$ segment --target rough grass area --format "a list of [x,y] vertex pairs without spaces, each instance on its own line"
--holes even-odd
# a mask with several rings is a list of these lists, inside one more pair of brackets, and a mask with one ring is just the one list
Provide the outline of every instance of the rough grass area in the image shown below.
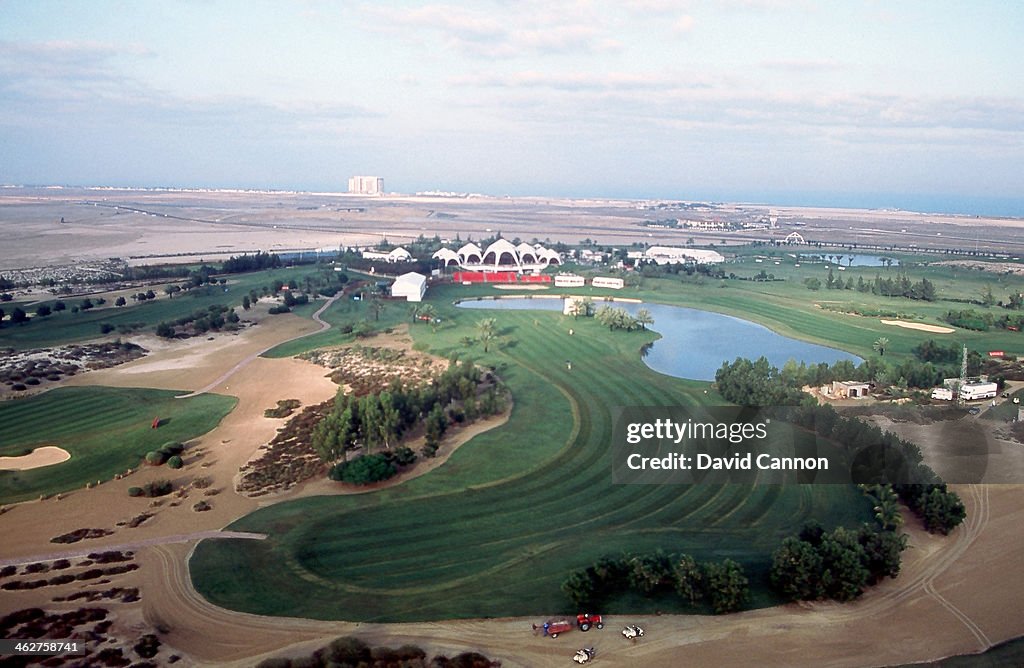
[[[174,320],[215,304],[233,307],[243,320],[246,314],[241,306],[243,298],[251,290],[261,291],[264,286],[271,286],[275,280],[285,281],[296,280],[301,283],[304,276],[319,271],[313,266],[300,266],[225,276],[227,283],[196,288],[169,298],[163,291],[163,285],[184,283],[184,279],[163,282],[153,286],[158,298],[137,303],[130,300],[124,307],[113,306],[116,294],[126,293],[122,290],[90,296],[94,302],[99,295],[107,298],[107,304],[72,314],[71,309],[82,302],[83,297],[61,297],[68,309],[44,318],[33,318],[32,322],[24,325],[13,325],[8,322],[0,330],[0,347],[10,347],[17,350],[53,346],[99,338],[101,334],[101,325],[105,323],[115,327],[139,325],[142,330],[152,331],[159,322]],[[34,311],[38,304],[52,305],[58,300],[50,299],[21,306],[27,311]],[[300,313],[307,316],[317,305],[311,304]],[[14,308],[5,305],[4,309],[9,312]]]
[[[688,553],[700,560],[732,558],[744,563],[753,583],[755,607],[777,603],[766,587],[769,555],[782,538],[813,517],[827,526],[852,525],[871,518],[860,492],[849,486],[612,485],[609,439],[616,406],[673,406],[723,403],[707,384],[680,380],[651,372],[642,362],[638,349],[656,335],[649,332],[611,332],[594,322],[540,311],[459,311],[450,305],[451,291],[438,291],[437,307],[443,326],[411,326],[417,345],[442,355],[474,356],[479,363],[496,366],[516,401],[508,424],[470,440],[436,471],[397,487],[363,495],[313,498],[267,507],[235,523],[231,529],[268,532],[267,541],[202,541],[189,564],[197,590],[217,605],[252,613],[366,621],[405,621],[573,612],[559,586],[571,571],[591,564],[602,555],[657,550]],[[675,599],[613,600],[605,612],[685,611]],[[485,355],[480,344],[466,344],[462,339],[475,336],[474,322],[488,316],[496,317],[499,338]]]
[[[0,455],[20,455],[27,449],[45,445],[57,445],[71,453],[71,460],[60,464],[26,471],[0,471],[0,503],[17,502],[82,487],[87,483],[110,479],[116,474],[139,465],[146,453],[170,441],[186,441],[210,431],[235,406],[236,398],[207,394],[186,399],[174,399],[178,392],[146,389],[98,387],[70,387],[56,389],[34,397],[0,403]],[[162,419],[159,429],[151,429],[155,417]]]

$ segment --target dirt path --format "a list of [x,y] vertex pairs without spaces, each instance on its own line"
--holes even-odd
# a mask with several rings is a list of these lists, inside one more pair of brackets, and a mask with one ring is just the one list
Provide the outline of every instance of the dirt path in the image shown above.
[[[506,668],[566,665],[573,651],[583,643],[597,646],[606,665],[676,668],[684,655],[688,665],[746,666],[754,655],[763,666],[823,665],[836,666],[884,665],[901,662],[935,660],[951,654],[976,652],[1023,632],[1016,615],[992,614],[992,608],[1010,610],[1024,589],[1018,578],[1007,577],[993,560],[1010,561],[1004,566],[1019,569],[1022,564],[1016,537],[1006,526],[989,527],[992,516],[1006,517],[1009,525],[1020,523],[1024,510],[1019,487],[958,486],[968,510],[968,521],[950,537],[932,537],[908,518],[910,542],[901,576],[876,586],[854,604],[802,603],[726,616],[656,616],[608,617],[606,630],[570,634],[555,640],[531,635],[530,624],[537,619],[465,620],[402,624],[362,624],[262,617],[221,609],[208,603],[193,590],[185,569],[184,545],[162,545],[146,552],[158,552],[162,595],[146,599],[146,619],[175,620],[175,639],[201,665],[250,665],[279,646],[296,655],[313,650],[335,636],[355,633],[368,642],[397,645],[412,642],[436,652],[482,651],[501,660]],[[645,639],[633,646],[617,635],[619,627],[638,622],[648,631]]]
[[[280,344],[276,343],[263,349],[252,353],[237,363],[227,371],[204,387],[187,394],[181,395],[176,398],[190,398],[211,391],[226,381],[236,373],[260,356]],[[306,332],[285,341],[288,342],[316,334],[329,329],[331,325],[321,319],[322,313],[334,303],[341,296],[340,293],[331,297],[316,311],[312,315],[312,319],[320,325],[319,329]]]

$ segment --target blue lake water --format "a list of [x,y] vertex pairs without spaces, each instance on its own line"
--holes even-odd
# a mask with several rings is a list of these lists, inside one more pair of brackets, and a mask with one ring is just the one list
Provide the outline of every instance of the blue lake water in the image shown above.
[[[646,308],[654,318],[652,329],[663,336],[649,348],[644,357],[645,363],[655,371],[681,378],[711,381],[722,363],[740,357],[752,359],[764,356],[775,366],[780,367],[790,359],[811,364],[825,362],[831,364],[841,360],[849,360],[858,365],[862,359],[843,351],[786,337],[758,324],[735,317],[697,309],[651,303],[637,304],[615,302],[613,306],[624,308],[633,315],[641,308]],[[459,303],[461,308],[511,310],[548,310],[562,312],[562,299],[528,299],[472,300]],[[567,315],[567,328],[570,321]]]

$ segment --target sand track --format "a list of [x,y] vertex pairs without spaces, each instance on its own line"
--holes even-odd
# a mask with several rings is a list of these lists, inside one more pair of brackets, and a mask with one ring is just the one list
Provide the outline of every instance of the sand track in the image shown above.
[[[161,596],[145,598],[147,619],[171,622],[176,637],[200,664],[242,665],[285,645],[304,652],[336,636],[355,633],[367,641],[397,644],[411,641],[446,652],[479,650],[501,659],[507,668],[563,665],[579,643],[595,644],[611,666],[677,667],[682,651],[694,665],[748,665],[749,656],[758,656],[761,666],[815,665],[862,666],[913,660],[934,660],[950,654],[981,651],[1006,638],[1004,633],[997,635],[972,618],[977,606],[986,604],[984,593],[989,587],[1022,586],[970,569],[965,575],[975,574],[973,605],[956,605],[941,593],[947,574],[959,567],[961,558],[972,550],[989,525],[991,512],[988,486],[959,486],[968,510],[968,521],[948,537],[930,536],[910,520],[910,543],[903,571],[897,579],[885,581],[853,604],[804,603],[719,617],[695,616],[657,616],[609,617],[607,629],[554,640],[530,635],[531,619],[466,620],[403,624],[364,624],[264,617],[222,609],[207,602],[190,585],[182,545],[161,545],[146,551],[158,555]],[[647,629],[647,637],[634,647],[617,636],[617,626],[638,622]],[[1000,493],[1000,503],[1015,502],[1018,495]],[[231,638],[230,642],[211,642],[216,638]]]
[[[190,398],[211,391],[226,381],[240,370],[247,366],[260,356],[280,344],[275,343],[255,352],[251,353],[217,378],[204,387],[187,394],[182,395],[176,398]],[[326,300],[324,304],[312,314],[312,319],[320,325],[319,329],[306,332],[293,337],[289,342],[328,330],[332,326],[320,318],[323,312],[332,305],[342,295],[339,293]]]

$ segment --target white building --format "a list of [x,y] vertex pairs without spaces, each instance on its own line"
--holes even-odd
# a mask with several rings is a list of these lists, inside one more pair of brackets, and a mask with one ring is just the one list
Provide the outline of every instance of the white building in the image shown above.
[[423,299],[426,289],[426,276],[415,272],[411,272],[401,275],[395,280],[391,287],[391,291],[392,297],[405,297],[408,302],[419,302]]
[[581,287],[585,285],[585,281],[584,277],[575,274],[559,273],[554,278],[554,287]]
[[667,264],[685,263],[710,264],[724,262],[725,258],[716,251],[703,249],[657,246],[652,246],[645,251],[644,255],[646,259],[651,260],[660,265]]
[[592,281],[592,287],[598,287],[616,289],[622,289],[624,286],[624,279],[620,278],[606,277],[595,277]]
[[364,259],[381,260],[390,263],[405,262],[413,259],[411,253],[402,247],[398,247],[391,251],[387,252],[368,250],[361,251],[361,255]]
[[348,179],[348,193],[353,194],[376,195],[383,194],[384,190],[382,177],[372,176],[354,176]]
[[858,398],[864,398],[870,396],[870,387],[868,383],[853,381],[833,381],[831,389],[831,395],[836,397],[849,399]]

